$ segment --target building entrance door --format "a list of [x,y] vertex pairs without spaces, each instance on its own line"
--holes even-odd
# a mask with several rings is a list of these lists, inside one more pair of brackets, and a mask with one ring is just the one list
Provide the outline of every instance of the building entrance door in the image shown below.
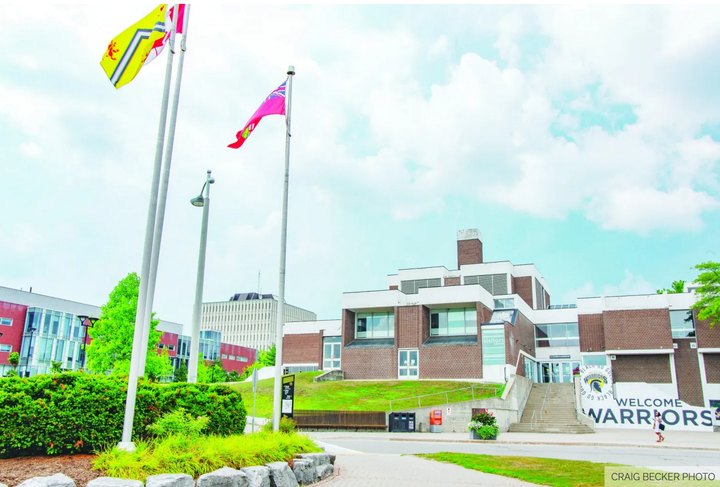
[[418,379],[418,349],[412,349],[410,350],[399,350],[398,363],[398,379]]
[[541,383],[546,383],[550,382],[555,383],[567,383],[572,382],[573,370],[579,366],[579,362],[543,362],[539,364],[541,373],[539,378]]

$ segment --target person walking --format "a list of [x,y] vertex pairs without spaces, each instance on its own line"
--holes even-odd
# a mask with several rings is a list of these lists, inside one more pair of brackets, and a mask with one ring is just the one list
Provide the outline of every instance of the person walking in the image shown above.
[[661,442],[665,439],[663,435],[662,436],[662,432],[665,428],[661,415],[657,410],[655,413],[653,420],[653,427],[655,432],[658,436],[657,442]]

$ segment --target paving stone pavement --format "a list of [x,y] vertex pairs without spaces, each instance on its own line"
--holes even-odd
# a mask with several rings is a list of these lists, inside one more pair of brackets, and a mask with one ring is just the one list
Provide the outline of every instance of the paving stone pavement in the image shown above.
[[451,464],[422,459],[417,457],[388,454],[337,454],[335,465],[336,475],[332,478],[322,482],[322,486],[335,487],[431,487],[477,486],[500,487],[528,487],[537,485],[510,478],[488,474]]

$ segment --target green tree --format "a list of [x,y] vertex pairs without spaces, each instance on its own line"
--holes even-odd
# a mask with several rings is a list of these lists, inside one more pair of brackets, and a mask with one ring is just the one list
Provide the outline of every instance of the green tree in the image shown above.
[[686,281],[683,280],[673,281],[671,289],[658,289],[657,292],[659,294],[665,294],[665,293],[669,294],[684,293],[684,288]]
[[209,368],[210,381],[211,383],[226,382],[228,373],[223,369],[222,365],[222,361],[219,357],[212,362]]
[[699,319],[704,320],[709,320],[711,330],[720,322],[720,263],[710,261],[694,266],[700,273],[694,282],[701,286],[695,291],[699,299],[691,308],[697,310]]
[[14,366],[16,371],[20,360],[20,357],[19,352],[11,352],[8,356],[8,363],[13,366]]
[[174,382],[187,382],[188,372],[187,366],[183,363],[175,370],[174,377]]
[[229,382],[239,382],[241,379],[241,374],[236,371],[237,370],[233,370],[229,372],[227,380]]
[[198,360],[197,379],[197,383],[210,383],[210,373],[209,368],[206,364],[205,360],[202,354],[203,353],[199,353]]
[[[94,372],[101,373],[125,374],[129,373],[130,363],[134,333],[140,278],[133,272],[119,282],[110,294],[107,303],[102,306],[100,319],[93,327],[88,329],[88,333],[93,340],[87,347],[87,367]],[[145,373],[151,377],[166,377],[172,375],[172,367],[166,350],[159,356],[156,351],[156,345],[162,333],[155,330],[160,320],[154,319],[155,313],[152,314],[148,343]]]
[[52,374],[62,373],[62,362],[58,361],[51,361],[51,365],[50,369]]
[[275,343],[266,351],[258,351],[258,361],[264,366],[275,366],[276,348]]

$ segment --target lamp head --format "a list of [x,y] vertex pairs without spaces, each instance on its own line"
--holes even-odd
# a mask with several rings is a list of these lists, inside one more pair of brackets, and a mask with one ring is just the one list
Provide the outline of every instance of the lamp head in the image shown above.
[[89,317],[90,316],[84,315],[78,315],[77,317],[80,321],[82,325],[84,325],[86,321]]
[[204,198],[202,194],[200,194],[200,195],[190,200],[191,204],[196,207],[203,207],[204,205]]
[[90,322],[89,327],[93,327],[95,323],[100,319],[96,317],[89,317],[88,319]]

